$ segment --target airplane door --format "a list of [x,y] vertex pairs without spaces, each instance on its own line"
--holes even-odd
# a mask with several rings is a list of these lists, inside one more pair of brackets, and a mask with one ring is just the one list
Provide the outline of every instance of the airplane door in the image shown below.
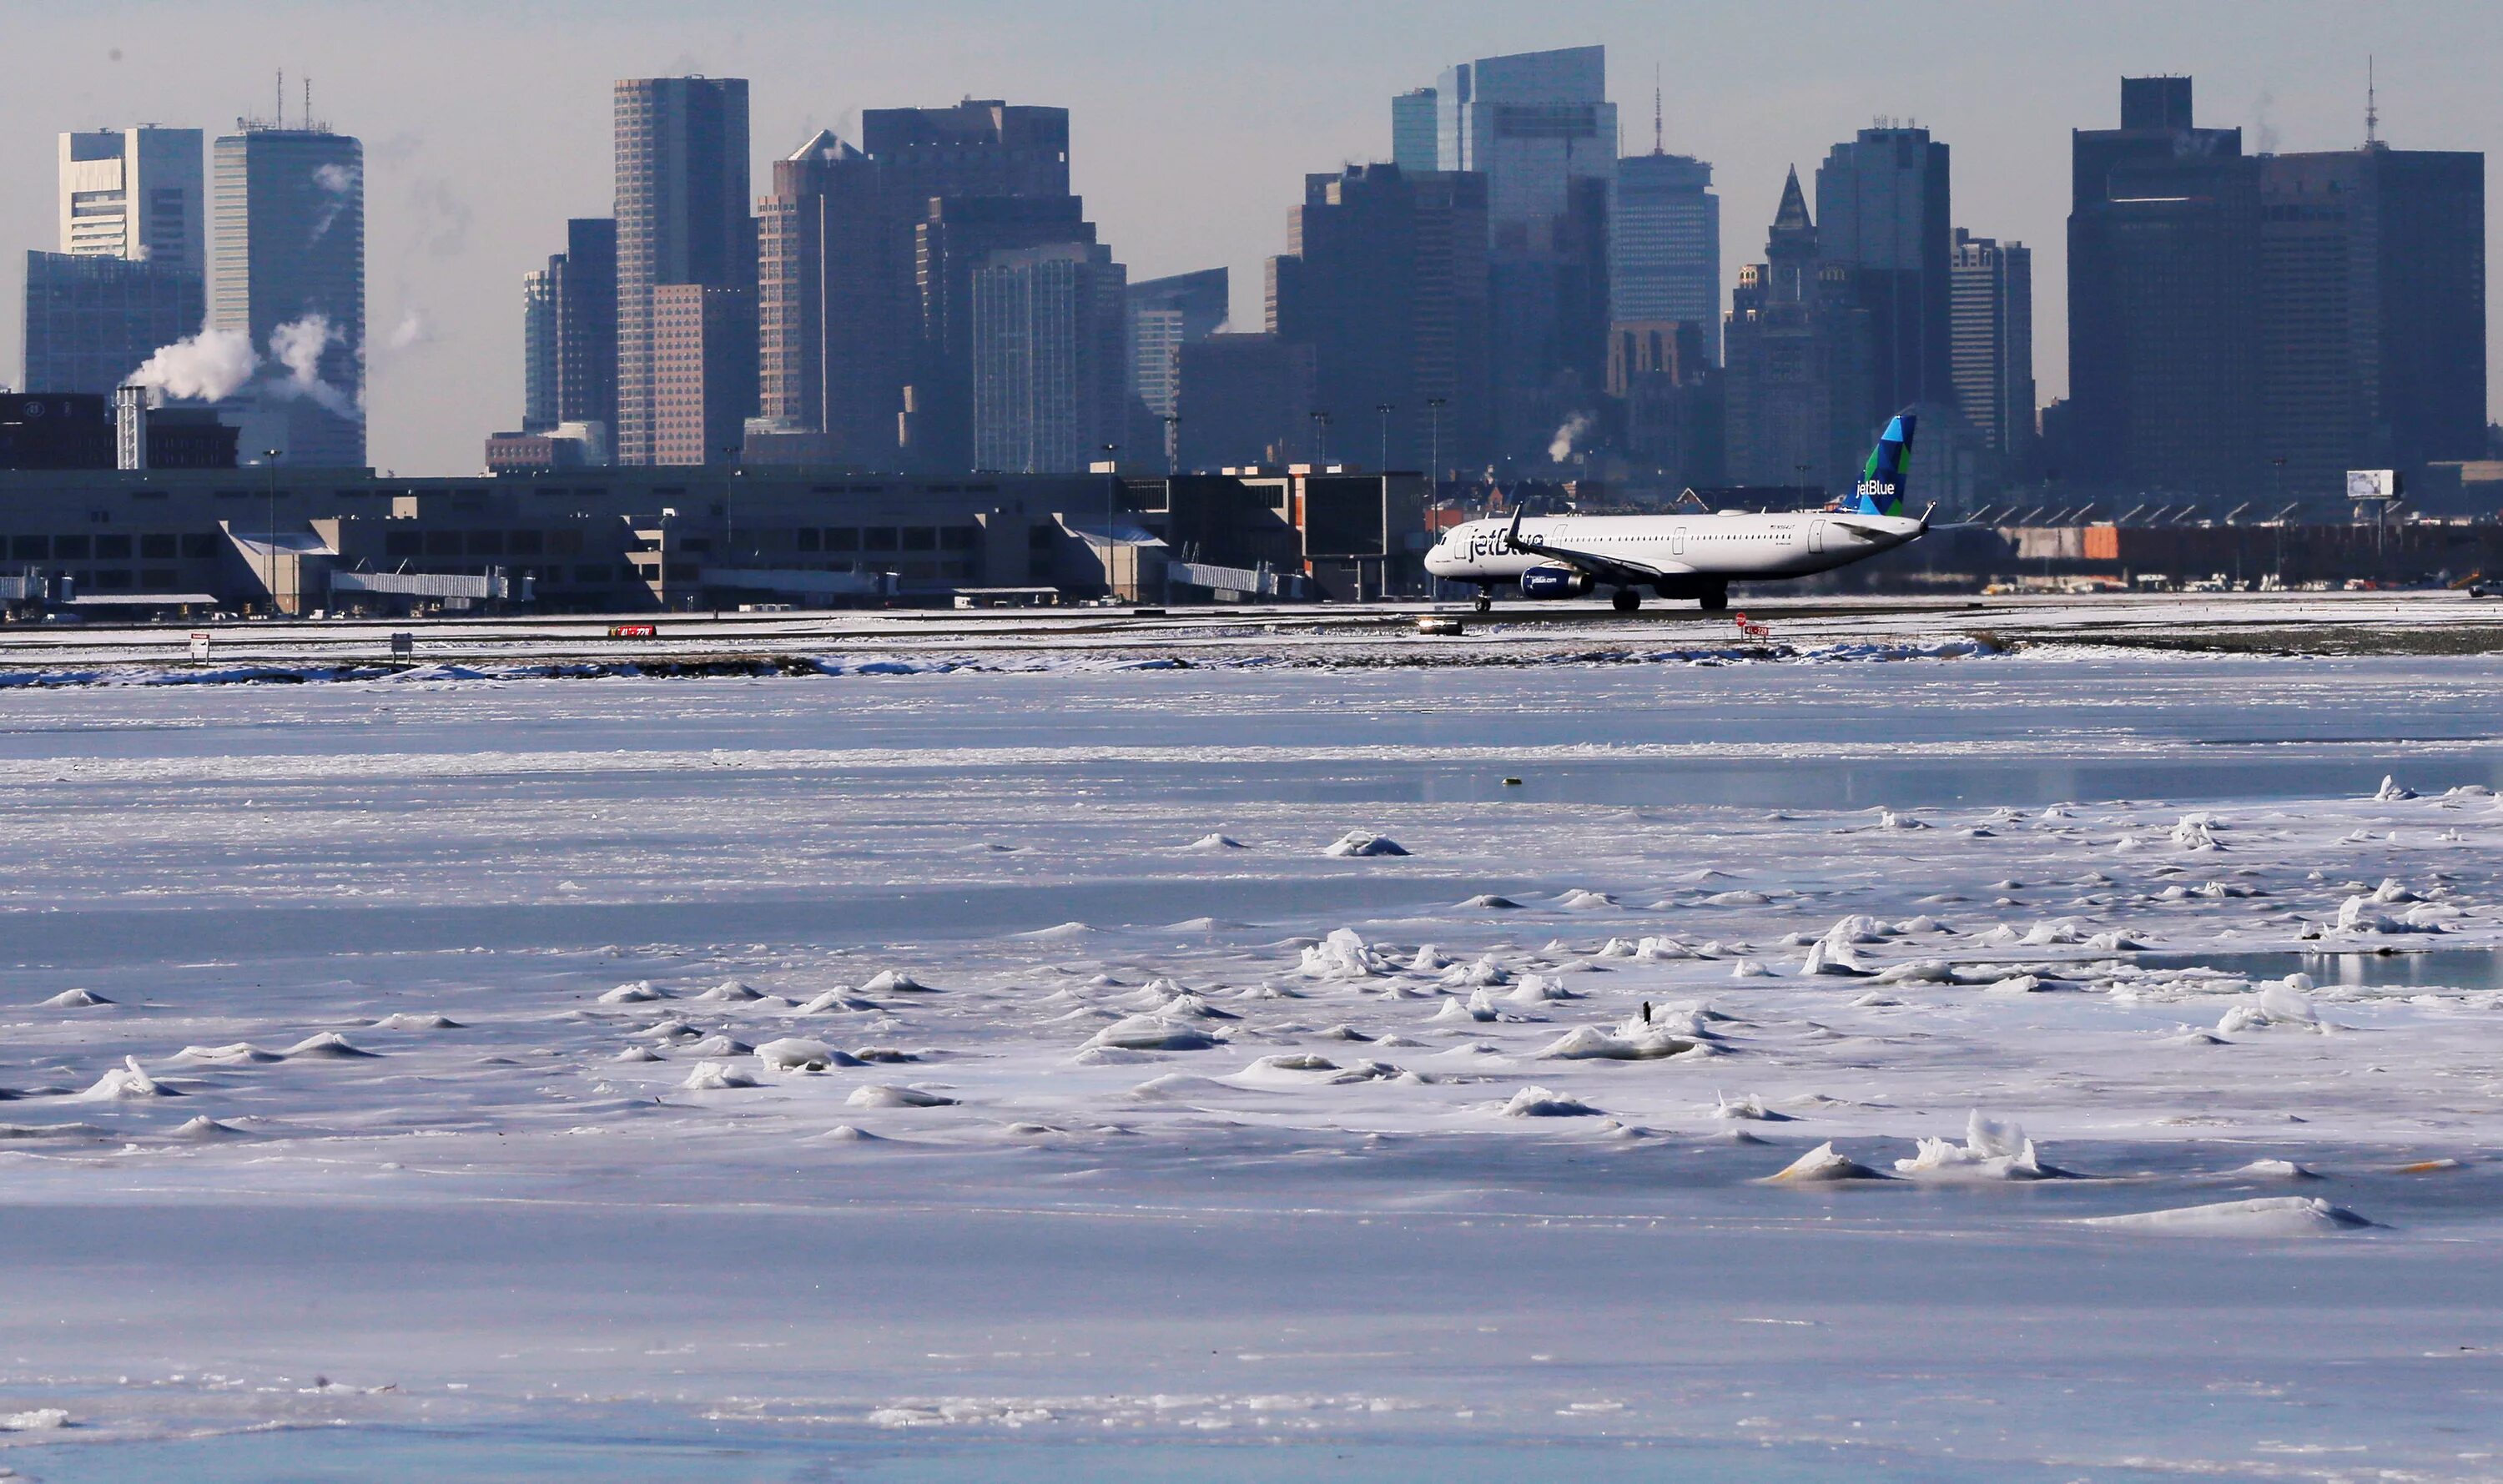
[[1682,526],[1673,528],[1671,535],[1671,555],[1683,556],[1686,529]]
[[1809,549],[1811,553],[1822,553],[1825,549],[1826,530],[1827,523],[1821,520],[1812,522],[1809,530]]

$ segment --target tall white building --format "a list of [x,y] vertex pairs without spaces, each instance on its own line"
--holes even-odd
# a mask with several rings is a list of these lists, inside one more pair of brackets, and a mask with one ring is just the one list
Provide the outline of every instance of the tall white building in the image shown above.
[[2031,317],[2031,253],[2023,244],[1976,237],[1960,228],[1956,229],[1951,271],[1952,297],[1951,364],[1956,402],[1991,452],[2021,459],[2035,437],[2036,407]]
[[206,222],[202,130],[143,126],[119,130],[65,133],[59,136],[58,235],[60,253],[150,261],[190,273],[204,273]]

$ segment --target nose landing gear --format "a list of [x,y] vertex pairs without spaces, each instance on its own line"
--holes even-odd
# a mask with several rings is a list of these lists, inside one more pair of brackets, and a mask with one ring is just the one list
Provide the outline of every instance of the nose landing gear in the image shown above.
[[1476,613],[1483,614],[1491,612],[1492,606],[1491,590],[1481,587],[1476,594],[1473,606]]

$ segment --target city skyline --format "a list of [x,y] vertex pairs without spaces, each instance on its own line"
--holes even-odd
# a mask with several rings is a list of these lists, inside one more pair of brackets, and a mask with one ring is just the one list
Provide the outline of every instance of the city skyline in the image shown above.
[[[517,14],[454,3],[426,17],[293,29],[260,7],[254,27],[221,27],[227,6],[33,20],[33,38],[59,65],[1,101],[0,213],[22,247],[52,239],[54,141],[61,131],[154,122],[222,131],[235,114],[265,112],[275,68],[315,81],[315,110],[367,142],[373,462],[414,473],[471,467],[480,434],[514,422],[521,400],[519,277],[563,247],[566,219],[609,213],[609,90],[617,78],[691,71],[750,80],[754,196],[770,162],[825,126],[856,141],[863,108],[941,106],[968,94],[1071,110],[1074,182],[1104,240],[1138,280],[1223,265],[1234,270],[1235,330],[1257,329],[1260,264],[1285,249],[1283,222],[1307,175],[1391,156],[1390,99],[1467,58],[1540,48],[1607,45],[1628,154],[1649,149],[1650,74],[1662,66],[1669,151],[1710,160],[1723,205],[1722,309],[1738,265],[1755,260],[1788,167],[1810,171],[1832,146],[1882,116],[1915,120],[1956,151],[1955,225],[2036,251],[2036,374],[2044,402],[2065,394],[2068,130],[2107,124],[2112,77],[2175,71],[2199,77],[2202,121],[2244,127],[2251,151],[2341,150],[2362,143],[2364,53],[2378,54],[2383,137],[2404,148],[2492,152],[2503,140],[2480,90],[2500,50],[2474,6],[2436,5],[2364,18],[2325,7],[2210,6],[2192,15],[2073,20],[1963,6],[1715,8],[1666,15],[1624,4],[1563,4],[1526,19],[1487,6],[1382,7],[1339,26],[1343,47],[1326,58],[1280,44],[1307,6],[1273,6],[1257,21],[1214,16],[1177,36],[1102,24],[1138,12],[1111,4],[1074,4],[1045,18],[984,5],[917,13],[873,4],[834,24],[785,6],[752,6],[698,23],[648,8],[529,7]],[[470,48],[457,73],[405,66],[459,42]],[[446,81],[497,103],[488,113],[447,107]],[[17,362],[15,322],[0,330],[0,362]],[[514,139],[545,146],[517,163]]]

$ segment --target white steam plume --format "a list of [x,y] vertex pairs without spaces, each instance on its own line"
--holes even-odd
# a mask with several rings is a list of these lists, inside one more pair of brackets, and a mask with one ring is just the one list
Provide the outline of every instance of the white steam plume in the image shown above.
[[352,194],[361,184],[361,168],[332,163],[318,167],[313,173],[314,184],[326,196],[311,233],[311,241],[318,242],[325,236],[350,203]]
[[1593,425],[1593,419],[1586,413],[1575,413],[1556,432],[1548,451],[1551,461],[1561,464],[1569,459],[1578,441],[1590,431]]
[[260,363],[245,332],[227,329],[211,329],[157,350],[126,379],[129,383],[160,389],[169,396],[181,399],[221,400],[229,396],[248,382]]
[[410,349],[418,345],[431,343],[435,338],[432,322],[422,310],[412,307],[404,311],[399,320],[384,341],[385,349],[395,352]]
[[286,380],[270,384],[271,390],[281,398],[305,398],[346,420],[360,421],[361,412],[347,394],[321,379],[321,357],[329,345],[345,343],[345,336],[326,317],[317,313],[282,324],[272,331],[267,345],[272,359],[288,373]]

